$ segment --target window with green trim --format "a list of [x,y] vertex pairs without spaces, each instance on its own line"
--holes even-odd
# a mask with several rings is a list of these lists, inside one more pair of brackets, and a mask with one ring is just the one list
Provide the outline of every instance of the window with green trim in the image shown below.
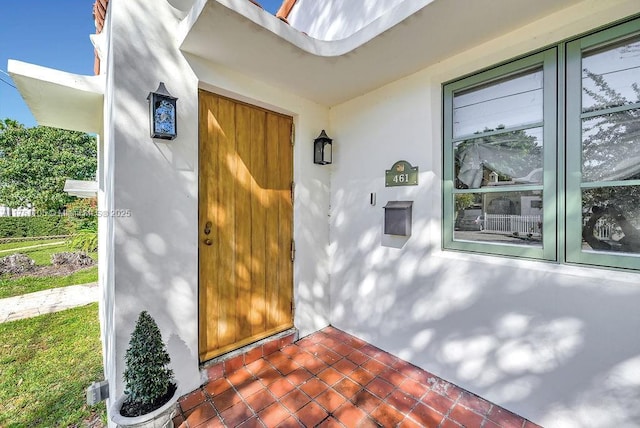
[[444,92],[443,247],[450,249],[615,267],[640,269],[640,19],[636,19],[445,85]]

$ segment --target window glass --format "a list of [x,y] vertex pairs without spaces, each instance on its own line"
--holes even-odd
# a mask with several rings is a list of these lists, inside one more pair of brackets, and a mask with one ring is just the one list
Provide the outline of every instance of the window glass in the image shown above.
[[543,217],[542,191],[528,191],[522,192],[464,193],[455,195],[454,240],[486,242],[515,245],[541,246]]
[[459,189],[470,189],[508,185],[541,184],[543,175],[543,128],[539,127],[526,130],[513,131],[465,140],[454,144],[455,180],[455,187]]
[[543,73],[541,69],[537,69],[506,78],[469,90],[456,93],[453,99],[453,138],[507,128],[520,127],[524,125],[540,123],[543,118]]
[[640,179],[640,109],[632,109],[593,117],[582,120],[582,181],[608,181]]
[[623,187],[608,187],[589,189],[582,191],[582,209],[583,213],[582,250],[588,250],[629,253],[640,253],[640,197],[640,186],[627,186]]
[[586,53],[582,60],[582,83],[583,87],[582,100],[582,111],[587,112],[634,103],[640,102],[640,90],[639,86],[640,78],[640,36],[618,44]]

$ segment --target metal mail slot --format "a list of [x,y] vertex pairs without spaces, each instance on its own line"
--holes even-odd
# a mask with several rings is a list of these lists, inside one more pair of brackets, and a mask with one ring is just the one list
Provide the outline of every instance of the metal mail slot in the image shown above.
[[389,201],[384,207],[385,212],[384,227],[384,233],[389,235],[410,236],[412,231],[412,207],[413,201]]

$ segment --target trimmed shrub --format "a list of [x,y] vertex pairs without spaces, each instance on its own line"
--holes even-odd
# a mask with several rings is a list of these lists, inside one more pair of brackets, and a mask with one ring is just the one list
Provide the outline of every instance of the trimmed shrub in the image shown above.
[[70,233],[66,219],[62,216],[31,216],[29,217],[0,217],[0,238],[35,237],[42,236],[67,235]]
[[143,310],[140,314],[130,340],[125,356],[126,367],[124,372],[125,392],[128,396],[124,402],[121,411],[122,416],[138,416],[154,410],[160,407],[170,399],[175,389],[173,371],[168,368],[170,357],[162,340],[161,333],[154,319],[147,312]]

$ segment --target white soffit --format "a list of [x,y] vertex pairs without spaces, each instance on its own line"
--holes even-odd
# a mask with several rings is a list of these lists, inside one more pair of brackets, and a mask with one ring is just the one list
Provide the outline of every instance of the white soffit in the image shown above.
[[100,133],[103,122],[103,106],[104,80],[103,76],[92,76],[78,75],[14,60],[8,60],[8,71],[39,125],[49,126],[90,133]]
[[94,181],[76,180],[66,179],[63,191],[67,193],[72,196],[76,196],[82,198],[91,198],[97,196],[98,187],[98,183]]
[[317,40],[300,32],[246,0],[196,0],[190,12],[181,24],[178,37],[183,51],[222,65],[269,84],[286,89],[303,97],[327,106],[335,105],[425,68],[443,59],[513,30],[523,25],[579,2],[579,0],[404,0],[384,15],[345,39],[332,41]]

